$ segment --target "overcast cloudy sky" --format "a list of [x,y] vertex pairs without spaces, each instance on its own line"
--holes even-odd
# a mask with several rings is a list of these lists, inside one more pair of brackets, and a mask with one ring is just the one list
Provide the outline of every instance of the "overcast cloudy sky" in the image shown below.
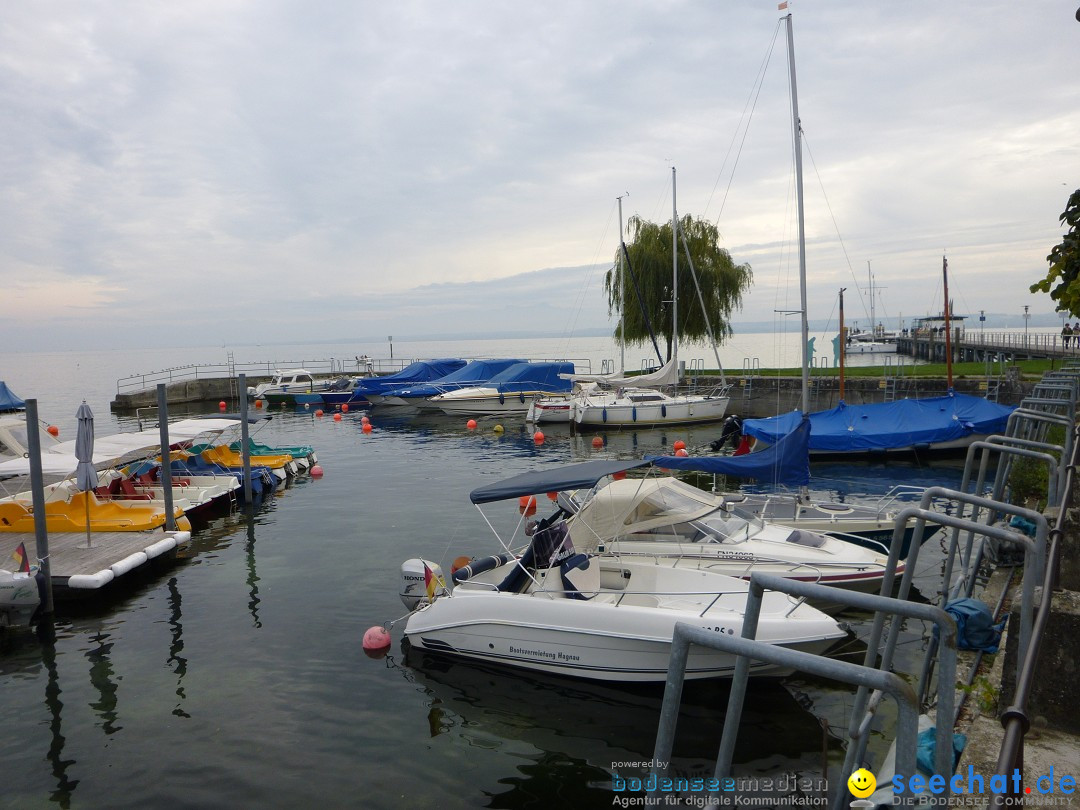
[[[607,325],[600,275],[618,245],[616,196],[628,193],[623,211],[657,221],[670,216],[670,168],[677,167],[679,211],[715,220],[734,259],[752,264],[756,280],[738,320],[761,321],[798,304],[785,41],[776,2],[501,2],[237,1],[158,3],[80,0],[6,4],[0,27],[0,283],[4,301],[0,340],[10,350],[113,343],[113,329],[147,342],[243,342],[255,332],[286,326],[285,338],[409,335],[500,329],[559,331]],[[800,112],[807,143],[805,174],[811,319],[834,317],[837,288],[848,286],[849,313],[861,314],[855,282],[865,287],[868,259],[881,289],[880,319],[939,311],[941,255],[948,253],[952,293],[962,311],[1052,311],[1052,301],[1026,292],[1063,232],[1057,219],[1080,179],[1080,35],[1075,0],[845,2],[793,1]]]

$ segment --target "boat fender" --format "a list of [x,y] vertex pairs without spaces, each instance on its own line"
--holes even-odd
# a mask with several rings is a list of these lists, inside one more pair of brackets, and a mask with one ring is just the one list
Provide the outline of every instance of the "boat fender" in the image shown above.
[[459,583],[464,582],[474,576],[501,566],[508,562],[513,558],[511,554],[505,552],[498,555],[493,555],[474,560],[465,565],[453,572],[452,577],[455,583]]
[[505,398],[504,393],[500,392],[499,395],[499,401],[500,405],[506,404],[505,403]]
[[662,404],[661,407],[661,413],[662,417],[666,418],[667,414],[666,408],[666,404]]
[[605,424],[608,420],[608,416],[606,406],[602,411],[602,420]]
[[525,403],[525,396],[524,392],[519,392],[519,398],[521,403]]
[[637,420],[637,410],[635,405],[632,409],[632,421],[636,422]]

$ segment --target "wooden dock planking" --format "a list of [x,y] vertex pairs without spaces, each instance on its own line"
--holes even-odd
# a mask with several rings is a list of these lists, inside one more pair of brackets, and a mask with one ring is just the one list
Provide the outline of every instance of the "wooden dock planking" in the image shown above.
[[[190,541],[190,532],[168,532],[158,529],[150,532],[91,532],[89,547],[86,533],[53,533],[49,535],[49,549],[52,580],[54,584],[85,590],[99,588],[148,561]],[[13,554],[20,543],[24,543],[28,557],[33,565],[36,561],[36,536],[31,533],[0,533],[0,568],[10,571],[17,569]]]

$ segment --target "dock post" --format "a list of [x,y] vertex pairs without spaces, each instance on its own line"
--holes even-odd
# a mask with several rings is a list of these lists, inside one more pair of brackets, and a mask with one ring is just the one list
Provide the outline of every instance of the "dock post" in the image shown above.
[[44,495],[43,471],[41,461],[40,426],[36,398],[25,400],[28,447],[30,467],[31,489],[36,541],[36,551],[45,585],[45,603],[43,607],[43,614],[51,616],[54,612],[54,607]]
[[248,406],[246,379],[246,374],[242,373],[238,375],[239,401],[239,413],[241,425],[241,449],[243,469],[245,503],[252,504],[251,464],[251,454],[249,444]]
[[172,532],[178,531],[174,512],[171,467],[170,442],[168,428],[168,411],[166,386],[163,382],[156,385],[158,407],[159,427],[159,438],[161,446],[162,461],[160,478],[162,483],[164,498],[164,506],[166,515],[165,530]]

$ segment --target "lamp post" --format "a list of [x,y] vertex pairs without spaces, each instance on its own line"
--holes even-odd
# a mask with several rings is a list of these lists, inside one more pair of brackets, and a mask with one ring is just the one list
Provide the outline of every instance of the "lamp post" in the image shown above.
[[1023,316],[1025,325],[1025,339],[1024,344],[1027,349],[1029,345],[1028,340],[1028,324],[1030,316],[1029,311],[1029,305],[1024,305],[1024,312]]

